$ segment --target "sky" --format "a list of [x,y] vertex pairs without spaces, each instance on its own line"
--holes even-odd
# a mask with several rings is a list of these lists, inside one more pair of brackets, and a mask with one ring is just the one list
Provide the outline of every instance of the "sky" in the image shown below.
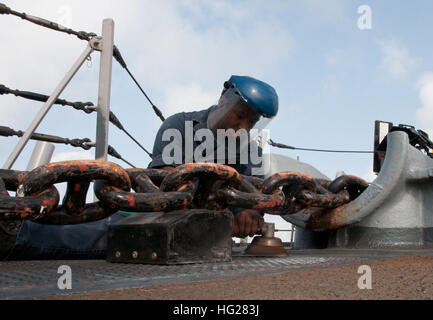
[[[377,1],[311,0],[225,1],[174,0],[156,1],[129,0],[119,1],[16,0],[2,2],[13,9],[60,23],[74,29],[101,34],[102,20],[111,17],[115,23],[115,40],[129,68],[151,99],[166,117],[181,111],[203,110],[217,102],[224,83],[232,75],[248,75],[267,82],[275,88],[279,96],[279,114],[268,126],[272,140],[296,147],[341,150],[373,150],[374,120],[413,125],[433,136],[433,42],[431,37],[433,4],[430,0],[399,1],[385,0]],[[72,36],[46,29],[11,15],[0,15],[1,64],[0,83],[10,88],[50,94],[88,44]],[[111,108],[132,135],[150,150],[161,121],[156,117],[147,101],[123,69],[113,62]],[[362,177],[371,182],[376,177],[372,172],[373,160],[371,154],[344,154],[311,152],[271,148],[272,152],[294,158],[312,165],[331,179],[340,171]],[[72,108],[54,105],[36,132],[71,138],[88,138],[96,140],[96,113],[88,115]],[[75,101],[97,101],[98,91],[99,53],[93,53],[91,61],[86,62],[60,97]],[[0,125],[25,131],[43,104],[4,94],[0,99]],[[109,143],[127,160],[137,167],[146,168],[151,159],[122,132],[112,125],[109,132]],[[87,151],[57,144],[52,161],[94,158],[94,150]],[[0,161],[3,166],[18,141],[17,137],[0,137]],[[35,142],[30,140],[13,169],[25,170]],[[371,28],[359,28],[366,11],[358,11],[361,5],[371,10]],[[116,158],[109,157],[109,161],[128,166]]]

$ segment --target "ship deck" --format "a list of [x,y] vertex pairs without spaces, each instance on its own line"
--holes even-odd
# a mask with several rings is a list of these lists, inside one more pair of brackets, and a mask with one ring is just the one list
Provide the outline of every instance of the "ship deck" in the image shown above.
[[[219,299],[362,299],[433,299],[433,250],[405,250],[401,249],[379,250],[324,249],[318,250],[292,250],[287,247],[288,257],[264,257],[248,255],[243,252],[244,246],[233,247],[233,258],[231,262],[176,265],[152,265],[109,263],[104,260],[22,261],[0,262],[0,299],[178,299],[182,300]],[[360,290],[357,285],[359,277],[358,266],[367,264],[371,267],[373,280],[373,290]],[[60,274],[56,272],[61,265],[71,266],[72,276],[72,290],[60,290],[57,285]]]

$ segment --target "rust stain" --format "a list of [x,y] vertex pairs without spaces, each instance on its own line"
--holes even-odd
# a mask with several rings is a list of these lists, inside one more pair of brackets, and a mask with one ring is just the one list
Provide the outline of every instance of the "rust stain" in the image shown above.
[[125,198],[126,198],[126,202],[127,200],[128,202],[131,207],[135,207],[135,197],[131,194],[127,194]]

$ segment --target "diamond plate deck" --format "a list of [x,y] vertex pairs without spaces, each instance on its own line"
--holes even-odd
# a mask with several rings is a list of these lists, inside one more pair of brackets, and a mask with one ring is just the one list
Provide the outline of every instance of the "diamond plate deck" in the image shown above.
[[[368,261],[373,261],[389,259],[396,257],[416,255],[421,256],[429,255],[433,257],[433,250],[330,250],[289,250],[289,256],[276,258],[251,256],[244,254],[240,248],[235,248],[233,254],[233,261],[226,263],[212,263],[162,266],[156,265],[123,264],[111,263],[101,260],[23,261],[0,262],[0,299],[10,299],[23,298],[27,299],[86,292],[131,288],[141,288],[150,286],[227,278],[236,278],[250,275],[280,273],[296,269],[319,268],[356,264],[362,264]],[[61,275],[56,272],[61,265],[69,265],[72,270],[72,290],[60,290],[57,286],[58,279]]]

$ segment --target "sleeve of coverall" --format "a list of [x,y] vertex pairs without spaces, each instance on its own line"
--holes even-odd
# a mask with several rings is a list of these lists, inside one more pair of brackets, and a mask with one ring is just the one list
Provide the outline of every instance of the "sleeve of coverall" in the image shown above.
[[[183,122],[184,117],[182,113],[178,113],[167,118],[163,123],[159,129],[155,139],[153,148],[152,157],[152,161],[149,163],[148,168],[152,168],[164,166],[176,166],[181,163],[166,163],[163,158],[164,148],[168,145],[176,140],[183,145],[183,139],[185,127],[184,120]],[[165,138],[168,141],[163,141],[163,138]]]

